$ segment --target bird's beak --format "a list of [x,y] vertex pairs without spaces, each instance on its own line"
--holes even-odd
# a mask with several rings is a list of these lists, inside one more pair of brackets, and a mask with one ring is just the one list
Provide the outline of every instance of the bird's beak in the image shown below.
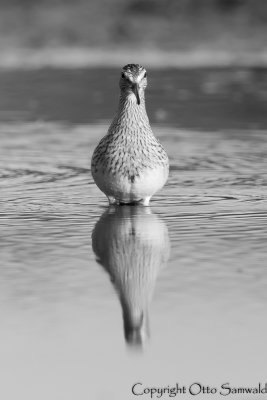
[[138,83],[134,83],[132,88],[133,92],[135,95],[137,100],[137,104],[140,105],[140,100],[139,91],[140,87],[139,89],[139,85]]

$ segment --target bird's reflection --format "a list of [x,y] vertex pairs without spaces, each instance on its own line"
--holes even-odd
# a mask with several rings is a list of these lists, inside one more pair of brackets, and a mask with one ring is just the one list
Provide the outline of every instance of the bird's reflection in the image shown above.
[[110,275],[113,284],[118,294],[122,306],[125,338],[128,343],[134,345],[141,345],[149,335],[149,305],[154,289],[155,284],[159,271],[165,264],[169,256],[170,249],[168,231],[164,222],[147,207],[137,206],[110,206],[107,211],[103,213],[99,220],[96,224],[92,236],[92,245],[98,261]]

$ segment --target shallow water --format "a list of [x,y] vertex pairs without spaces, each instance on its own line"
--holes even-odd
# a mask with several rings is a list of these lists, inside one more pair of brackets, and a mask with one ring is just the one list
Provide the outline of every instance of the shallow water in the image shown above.
[[[266,81],[267,71],[152,71],[148,107],[156,136],[161,140],[170,157],[170,175],[167,185],[154,197],[150,208],[130,207],[108,208],[106,199],[94,184],[90,175],[89,162],[94,147],[106,131],[116,100],[114,78],[118,72],[104,69],[106,79],[98,86],[99,71],[47,71],[0,73],[0,81],[4,82],[3,96],[0,103],[1,122],[0,175],[1,298],[0,365],[1,376],[0,397],[4,399],[70,400],[77,398],[120,400],[139,398],[148,399],[150,395],[135,396],[130,392],[133,383],[142,382],[144,387],[183,385],[200,382],[204,385],[218,386],[229,381],[233,386],[252,386],[265,381],[266,360],[267,250],[267,159]],[[183,83],[183,92],[170,89],[171,81]],[[231,395],[226,397],[248,399],[253,397]],[[181,398],[193,398],[187,394]],[[216,394],[212,398],[224,398]],[[87,94],[92,87],[92,96]]]

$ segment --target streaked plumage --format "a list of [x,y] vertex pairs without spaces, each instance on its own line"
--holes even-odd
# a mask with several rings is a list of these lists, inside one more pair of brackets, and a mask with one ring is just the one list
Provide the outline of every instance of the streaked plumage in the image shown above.
[[141,66],[137,64],[129,64],[124,67],[121,74],[120,85],[121,92],[118,110],[106,135],[102,139],[94,151],[91,164],[92,175],[97,185],[107,196],[110,202],[124,203],[140,202],[148,206],[151,196],[163,186],[167,180],[169,168],[168,156],[162,146],[152,132],[146,112],[144,91],[147,85],[146,70]]

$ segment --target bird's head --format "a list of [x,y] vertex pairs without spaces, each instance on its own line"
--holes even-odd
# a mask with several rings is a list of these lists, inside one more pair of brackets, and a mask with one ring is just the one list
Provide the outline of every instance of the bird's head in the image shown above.
[[144,67],[138,64],[128,64],[123,67],[121,74],[120,83],[120,87],[122,92],[129,94],[133,93],[135,96],[138,105],[140,105],[140,100],[143,96],[144,91],[147,85],[147,73]]

